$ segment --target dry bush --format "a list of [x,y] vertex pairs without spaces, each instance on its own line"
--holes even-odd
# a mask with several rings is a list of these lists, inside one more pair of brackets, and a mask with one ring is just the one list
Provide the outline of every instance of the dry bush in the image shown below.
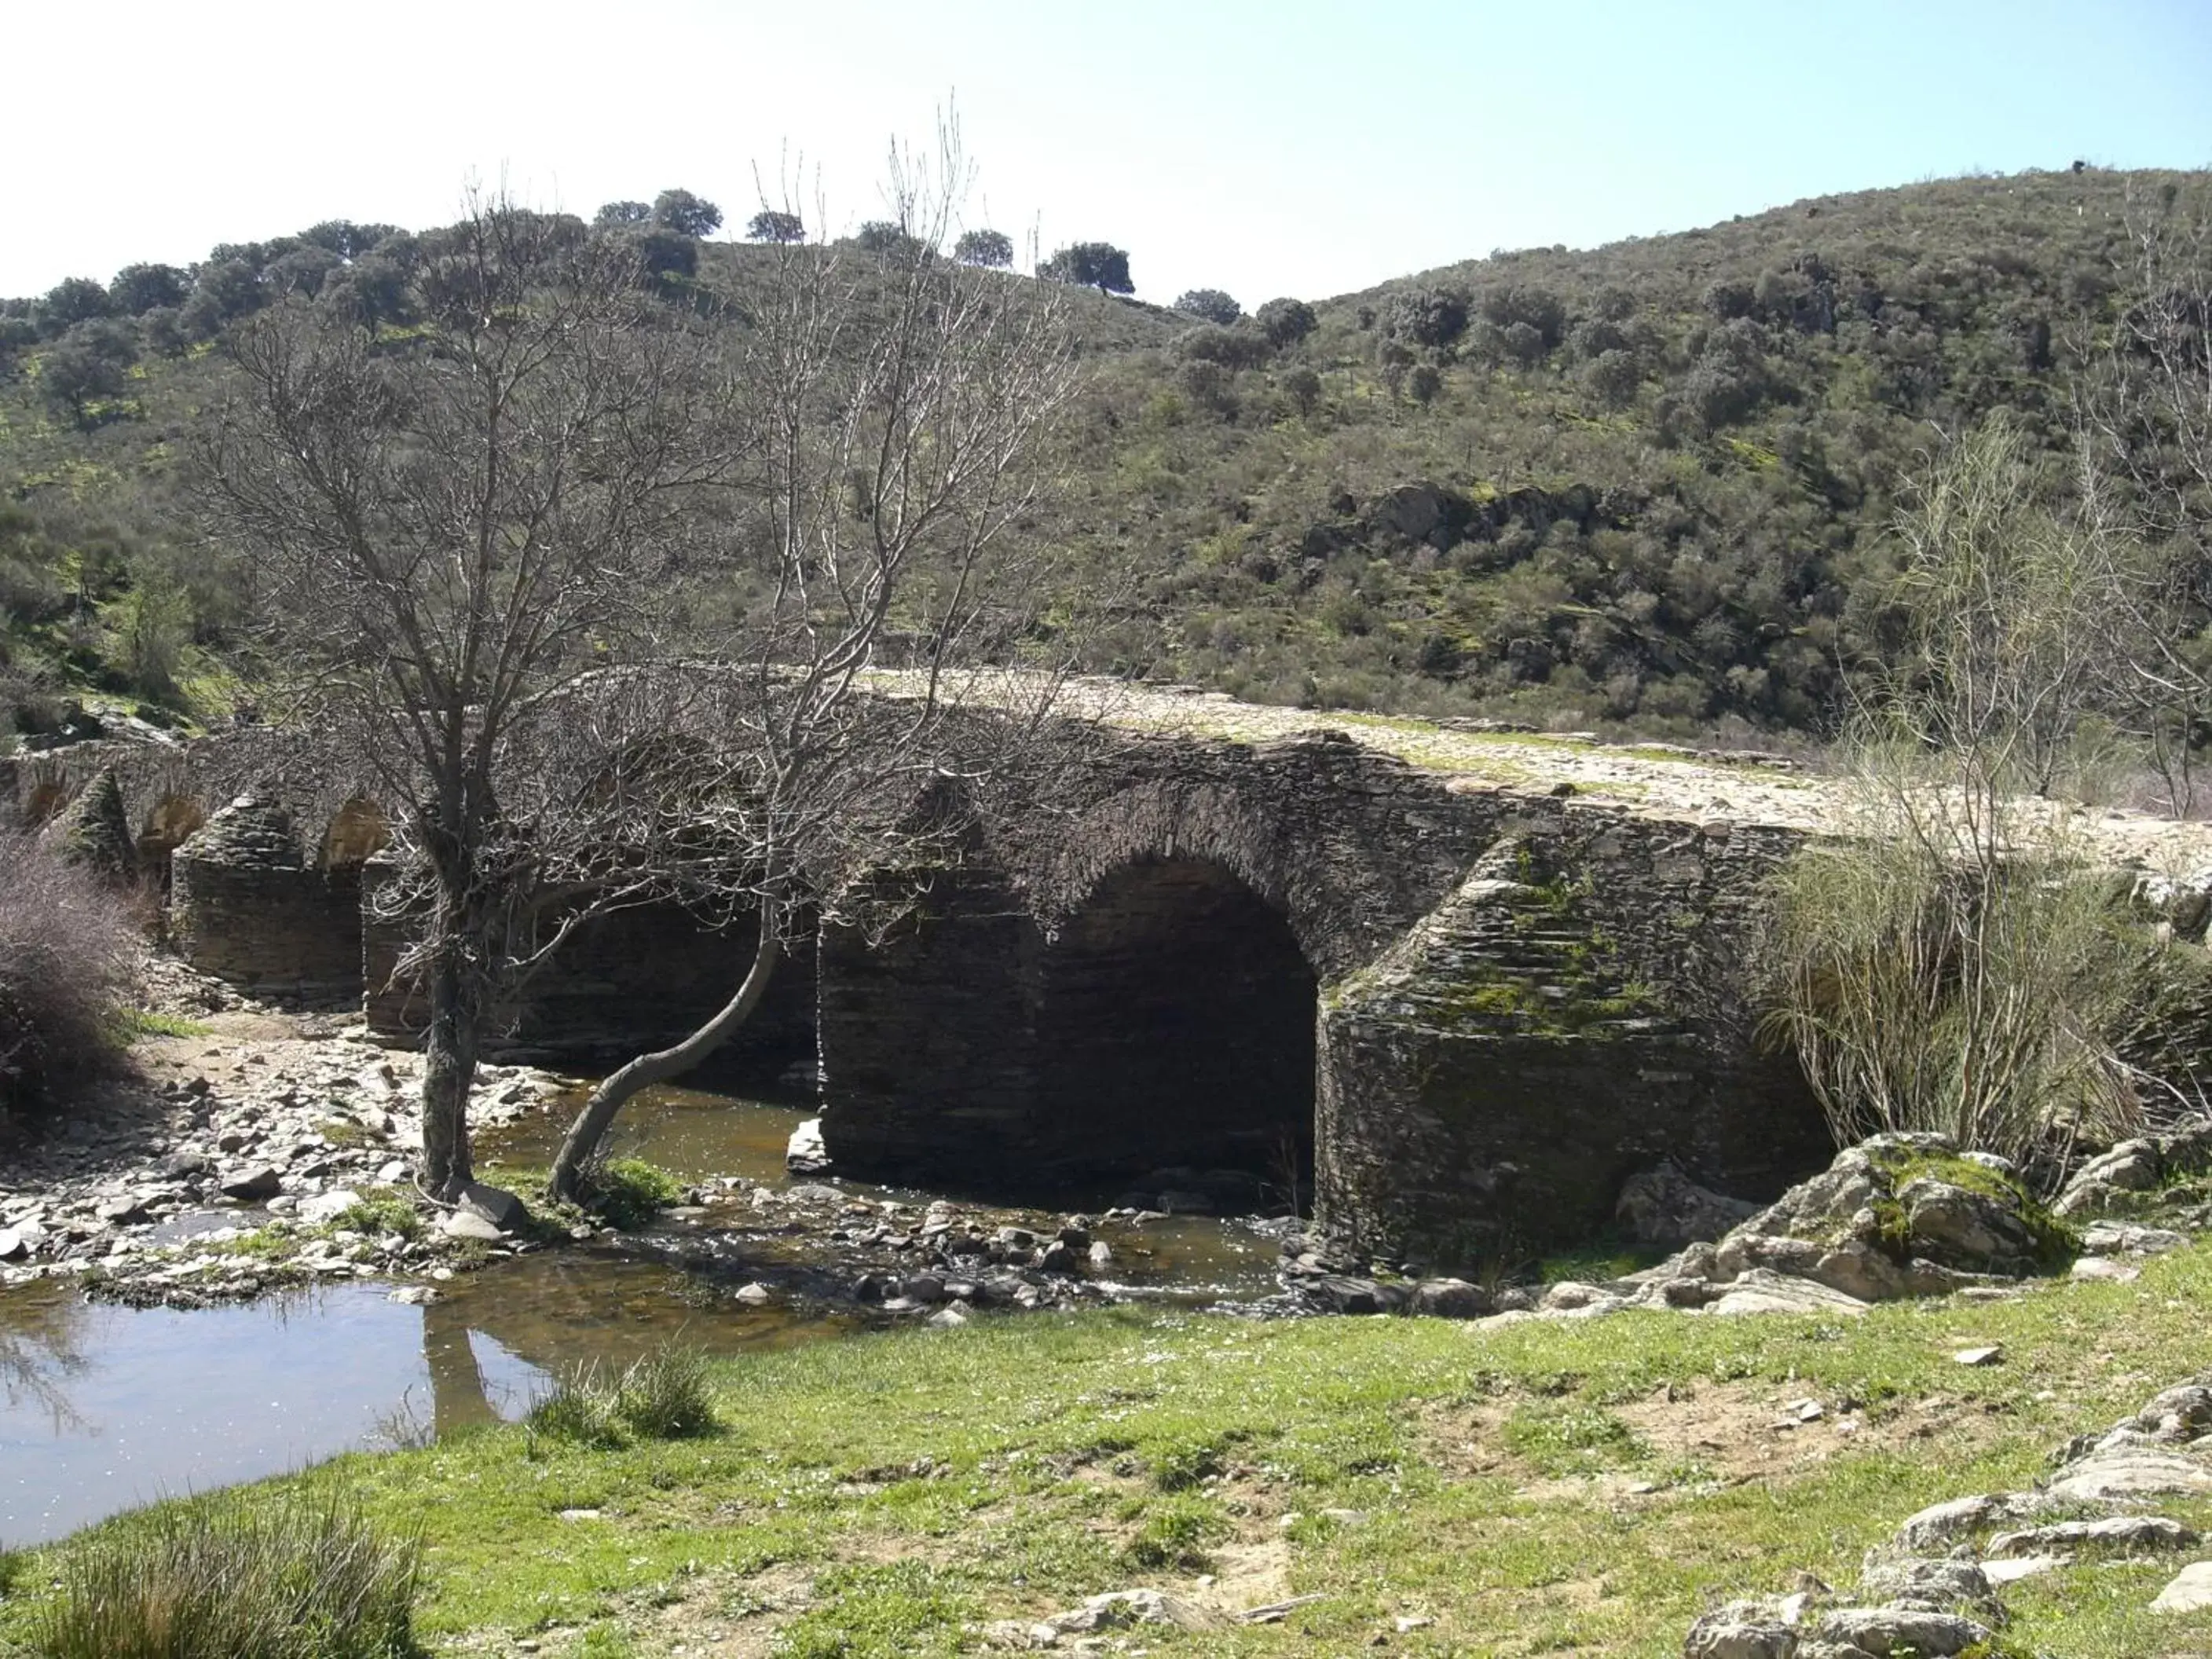
[[0,1114],[58,1103],[76,1085],[112,1063],[117,1054],[117,998],[135,957],[137,944],[128,896],[108,889],[92,872],[67,865],[27,834],[0,829]]
[[2079,1142],[2106,1143],[2135,1131],[2161,1086],[2130,1059],[2131,1041],[2181,963],[2129,913],[2124,895],[2069,830],[2065,813],[2042,804],[1967,793],[1892,750],[1882,765],[1863,752],[1852,781],[1860,809],[1848,840],[1809,848],[1778,876],[1780,998],[1769,1030],[1795,1049],[1842,1146],[1887,1130],[1940,1130],[1966,1146],[2033,1163]]

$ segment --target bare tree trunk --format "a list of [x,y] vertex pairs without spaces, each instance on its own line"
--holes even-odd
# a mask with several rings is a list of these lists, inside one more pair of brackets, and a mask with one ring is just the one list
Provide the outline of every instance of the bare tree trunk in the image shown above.
[[423,1134],[422,1188],[434,1198],[453,1203],[473,1179],[465,1112],[472,1088],[477,1048],[477,1010],[461,940],[447,924],[440,924],[442,934],[431,951],[427,974],[429,1010],[422,1088]]
[[549,1194],[556,1199],[578,1200],[582,1194],[582,1172],[597,1156],[603,1139],[621,1108],[636,1093],[689,1071],[714,1051],[750,1018],[763,996],[781,955],[775,905],[763,904],[758,943],[748,972],[732,998],[700,1028],[671,1048],[637,1057],[605,1079],[592,1093],[565,1139],[549,1176]]

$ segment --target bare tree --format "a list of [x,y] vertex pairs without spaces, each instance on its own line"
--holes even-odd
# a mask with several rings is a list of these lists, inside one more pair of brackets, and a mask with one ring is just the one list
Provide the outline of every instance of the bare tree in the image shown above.
[[[1054,588],[1051,548],[1033,521],[1048,481],[1040,445],[1077,383],[1063,289],[947,259],[970,182],[956,124],[946,119],[928,154],[895,146],[884,195],[896,233],[872,252],[848,246],[778,241],[741,260],[730,309],[746,319],[735,346],[742,434],[729,566],[740,574],[708,670],[712,787],[693,793],[709,862],[683,870],[684,881],[756,907],[759,942],[748,970],[722,1009],[680,1043],[632,1060],[595,1089],[561,1148],[550,1183],[556,1195],[577,1196],[616,1113],[635,1093],[695,1066],[744,1022],[762,999],[798,915],[845,912],[881,926],[914,894],[915,883],[869,880],[869,872],[950,859],[969,812],[1037,767],[1057,669],[1040,660],[1038,620]],[[762,211],[800,216],[790,187]],[[811,222],[830,222],[818,200]]]
[[[344,313],[296,300],[262,315],[232,340],[233,387],[202,461],[216,532],[247,565],[272,672],[291,690],[295,717],[323,724],[367,767],[388,805],[420,932],[407,963],[427,992],[422,1186],[450,1202],[472,1182],[466,1113],[483,1018],[502,980],[543,948],[544,899],[656,833],[659,781],[624,773],[654,694],[600,672],[649,650],[663,623],[662,600],[684,573],[702,488],[726,477],[727,454],[704,410],[721,387],[706,325],[647,296],[632,253],[579,223],[495,198],[471,198],[460,224],[426,239],[410,276],[424,324],[410,338],[382,341]],[[641,830],[622,821],[633,808],[647,811]]]
[[2175,1094],[2141,1052],[2147,1012],[2173,982],[2177,961],[2148,930],[2131,926],[2075,813],[2051,794],[2081,779],[2113,684],[2099,617],[2110,571],[2095,542],[2043,505],[2021,439],[2007,423],[1993,421],[1935,455],[1911,486],[1899,532],[1908,556],[1897,594],[1905,637],[1893,664],[1854,673],[1852,721],[1837,750],[1847,836],[1807,848],[1777,878],[1777,1006],[1768,1029],[1795,1048],[1842,1145],[1880,1130],[1936,1130],[2020,1160],[2065,1152],[2078,1137],[2116,1139]]
[[2106,603],[2098,612],[2111,657],[2124,671],[2122,719],[2145,743],[2176,812],[2191,811],[2197,787],[2197,750],[2212,727],[2212,643],[2205,638],[2204,619],[2212,605],[2212,198],[2168,185],[2152,198],[2130,203],[2127,258],[2120,271],[2124,303],[2109,330],[2080,342],[2086,370],[2076,386],[2083,522],[2104,553],[2112,578]]

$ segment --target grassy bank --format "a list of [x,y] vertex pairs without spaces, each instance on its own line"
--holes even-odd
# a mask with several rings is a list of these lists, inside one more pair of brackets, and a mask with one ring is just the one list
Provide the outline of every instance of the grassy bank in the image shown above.
[[[2135,1284],[2052,1284],[2003,1304],[1893,1305],[1858,1321],[1634,1315],[1492,1329],[1395,1318],[1275,1324],[1118,1312],[855,1339],[716,1367],[718,1431],[596,1449],[512,1427],[416,1451],[349,1457],[262,1493],[343,1482],[386,1527],[424,1530],[426,1595],[416,1624],[434,1650],[477,1653],[931,1655],[980,1649],[983,1621],[1049,1613],[1101,1591],[1149,1583],[1229,1609],[1312,1595],[1282,1621],[1211,1634],[1140,1632],[1126,1639],[1153,1652],[1339,1654],[1374,1643],[1403,1654],[1675,1653],[1689,1620],[1719,1598],[1787,1589],[1801,1570],[1848,1587],[1864,1549],[1927,1502],[2031,1482],[2057,1442],[2131,1412],[2154,1390],[2212,1364],[2212,1248],[2151,1262]],[[2212,1637],[2212,1623],[2148,1613],[2172,1563],[2084,1564],[2014,1588],[2006,1651],[2111,1656],[2186,1650]],[[21,1638],[52,1561],[9,1562],[0,1630]],[[1961,1367],[1954,1349],[1999,1341],[2001,1364]],[[2212,1528],[2212,1504],[2175,1504],[2165,1510]]]

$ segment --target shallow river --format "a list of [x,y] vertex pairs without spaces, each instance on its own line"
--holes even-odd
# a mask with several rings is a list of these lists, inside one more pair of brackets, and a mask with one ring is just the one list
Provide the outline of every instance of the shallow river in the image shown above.
[[[0,1291],[0,1549],[44,1541],[135,1504],[289,1470],[352,1448],[399,1442],[520,1413],[553,1371],[588,1360],[622,1364],[675,1334],[724,1357],[804,1341],[853,1336],[868,1328],[857,1310],[809,1312],[733,1303],[726,1279],[708,1281],[658,1261],[595,1250],[526,1255],[452,1281],[429,1305],[394,1304],[385,1283],[339,1284],[243,1307],[189,1311],[88,1305],[63,1280]],[[781,1182],[784,1145],[802,1111],[682,1091],[658,1091],[632,1104],[615,1138],[614,1152],[646,1157],[689,1179],[725,1173]],[[1261,1297],[1274,1289],[1275,1244],[1231,1222],[1181,1217],[1138,1228],[1104,1228],[1128,1293],[1193,1304]],[[487,1139],[481,1156],[544,1164],[562,1125],[549,1116]],[[933,1194],[851,1184],[859,1195],[925,1202]]]

